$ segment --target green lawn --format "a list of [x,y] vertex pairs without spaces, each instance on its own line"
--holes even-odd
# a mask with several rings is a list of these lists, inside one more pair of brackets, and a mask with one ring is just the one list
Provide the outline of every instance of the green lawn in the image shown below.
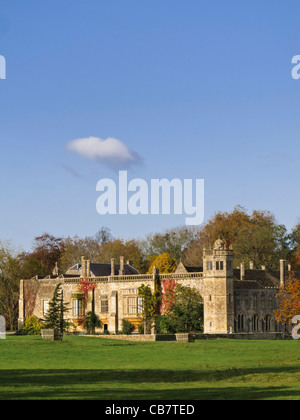
[[194,343],[184,344],[174,342],[138,343],[95,338],[67,336],[62,343],[47,342],[38,337],[10,336],[0,342],[0,399],[62,399],[145,400],[158,400],[267,399],[300,399],[300,344],[296,341],[278,341],[198,340]]

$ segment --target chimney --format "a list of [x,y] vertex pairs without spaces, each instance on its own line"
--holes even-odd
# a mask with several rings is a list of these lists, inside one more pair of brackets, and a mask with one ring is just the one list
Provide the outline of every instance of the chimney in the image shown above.
[[54,267],[52,274],[54,276],[59,276],[59,271],[58,264],[56,261],[55,265],[55,269]]
[[115,260],[113,257],[111,260],[111,276],[114,276],[115,274]]
[[160,275],[159,274],[159,269],[157,269],[154,265],[153,269],[153,273],[152,271],[153,276],[153,280],[156,281],[156,276]]
[[254,269],[254,265],[253,261],[250,261],[249,266],[249,267],[252,271]]
[[90,269],[90,265],[91,261],[89,260],[87,260],[87,277],[90,278],[91,276]]
[[119,275],[122,276],[124,275],[124,256],[121,256],[120,259],[120,266]]
[[285,285],[286,269],[286,260],[280,260],[280,286],[284,286]]
[[243,261],[240,265],[240,279],[241,281],[245,280],[245,264]]
[[86,278],[87,276],[87,270],[85,258],[83,255],[81,258],[81,277]]

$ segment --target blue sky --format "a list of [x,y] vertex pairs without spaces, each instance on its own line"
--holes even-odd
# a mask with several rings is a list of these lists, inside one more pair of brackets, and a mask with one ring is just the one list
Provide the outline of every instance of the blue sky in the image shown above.
[[299,173],[299,125],[300,81],[291,79],[292,57],[300,53],[300,2],[220,0],[214,1],[190,0],[85,0],[42,0],[9,0],[0,6],[0,55],[5,56],[7,64],[7,80],[0,80],[0,186],[1,190],[0,237],[28,249],[34,237],[46,232],[59,236],[94,235],[102,225],[111,228],[113,235],[125,238],[135,238],[183,224],[185,216],[100,216],[96,211],[96,182],[102,178],[117,179],[117,173],[102,161],[90,160],[65,148],[72,140],[93,137],[102,139],[116,138],[139,156],[143,163],[129,168],[130,178],[205,179],[205,220],[211,217],[216,210],[231,211],[235,205],[241,204],[250,211],[254,209],[269,210],[290,230],[300,216]]

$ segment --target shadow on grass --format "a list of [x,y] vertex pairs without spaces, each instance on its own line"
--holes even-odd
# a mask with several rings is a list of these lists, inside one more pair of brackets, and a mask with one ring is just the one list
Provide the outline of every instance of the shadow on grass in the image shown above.
[[[237,369],[198,371],[190,371],[186,370],[176,371],[155,369],[151,370],[94,370],[90,369],[82,370],[75,369],[57,370],[38,369],[30,370],[0,370],[0,399],[4,400],[21,399],[49,399],[114,400],[218,400],[222,399],[229,400],[282,399],[300,399],[299,390],[291,389],[282,385],[266,387],[260,385],[254,381],[242,383],[243,377],[250,375],[281,375],[298,373],[298,369],[291,367],[264,367],[252,369]],[[230,384],[221,382],[230,379],[235,379],[240,382]],[[281,383],[285,381],[283,376]]]

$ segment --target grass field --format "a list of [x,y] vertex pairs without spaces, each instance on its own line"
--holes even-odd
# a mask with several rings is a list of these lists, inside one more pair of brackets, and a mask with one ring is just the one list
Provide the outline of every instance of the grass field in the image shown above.
[[98,338],[67,336],[62,343],[47,342],[38,337],[12,336],[0,341],[0,399],[68,399],[85,400],[89,399],[110,400],[233,400],[285,399],[300,400],[300,344],[296,341],[278,341],[198,340],[194,343],[184,344],[173,342],[142,343],[119,341]]

